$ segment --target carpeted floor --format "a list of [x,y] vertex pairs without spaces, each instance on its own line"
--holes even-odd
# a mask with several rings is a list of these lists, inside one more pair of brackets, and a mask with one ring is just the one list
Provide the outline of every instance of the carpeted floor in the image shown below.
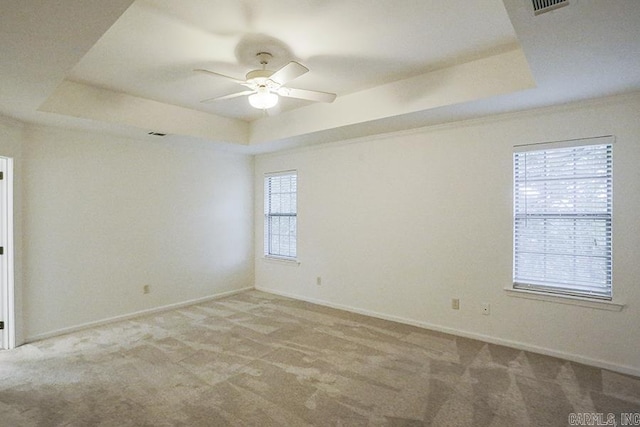
[[585,420],[578,417],[614,414],[619,426],[621,413],[640,412],[640,379],[567,361],[336,310],[255,291],[250,291],[215,301],[37,342],[11,351],[0,352],[0,426],[366,426],[567,426]]

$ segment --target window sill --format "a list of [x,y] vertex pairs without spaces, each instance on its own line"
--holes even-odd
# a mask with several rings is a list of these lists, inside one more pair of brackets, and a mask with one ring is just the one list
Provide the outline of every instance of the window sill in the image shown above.
[[536,300],[544,301],[562,304],[573,305],[609,311],[620,312],[624,308],[624,304],[616,303],[611,301],[601,300],[597,300],[565,295],[557,295],[540,292],[526,290],[507,288],[504,289],[508,296]]
[[270,256],[264,256],[262,259],[267,262],[271,263],[275,263],[287,265],[292,266],[299,266],[300,262],[296,259],[280,257]]

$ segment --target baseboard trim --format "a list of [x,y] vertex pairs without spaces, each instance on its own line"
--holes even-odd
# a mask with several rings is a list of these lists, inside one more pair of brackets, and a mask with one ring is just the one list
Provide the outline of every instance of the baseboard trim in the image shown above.
[[484,341],[493,344],[508,346],[517,349],[559,358],[624,374],[640,377],[640,369],[629,366],[614,364],[603,360],[590,358],[575,354],[532,345],[518,341],[509,340],[487,335],[475,333],[411,319],[358,308],[346,305],[333,303],[325,300],[317,299],[256,286],[256,290],[298,300],[355,313],[391,321],[458,336]]
[[255,289],[251,286],[235,290],[223,292],[204,297],[166,305],[138,311],[131,313],[77,325],[27,337],[24,342],[26,344],[87,329],[89,328],[107,325],[113,323],[132,319],[144,316],[163,312],[181,308],[214,300],[219,299],[239,293]]

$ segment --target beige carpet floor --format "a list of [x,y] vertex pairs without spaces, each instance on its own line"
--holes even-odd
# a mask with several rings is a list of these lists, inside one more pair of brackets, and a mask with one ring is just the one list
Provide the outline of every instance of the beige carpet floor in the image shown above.
[[248,291],[215,301],[91,329],[26,345],[14,350],[0,352],[0,426],[10,426],[466,426],[567,426],[584,414],[614,414],[618,424],[626,412],[640,412],[640,379],[559,359],[336,310],[255,291]]

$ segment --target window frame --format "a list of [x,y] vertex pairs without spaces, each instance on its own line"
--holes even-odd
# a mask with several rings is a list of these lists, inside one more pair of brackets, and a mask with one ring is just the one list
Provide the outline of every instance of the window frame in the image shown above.
[[[286,261],[297,261],[297,189],[298,175],[297,170],[287,170],[285,171],[264,173],[264,234],[263,253],[265,258]],[[279,192],[280,196],[289,195],[284,198],[290,209],[278,210],[273,210],[273,197],[275,193],[271,191],[273,179],[284,177],[294,177],[293,181],[294,189],[286,192]],[[276,250],[273,246],[276,235],[273,231],[274,226],[274,222],[277,217],[279,222],[281,218],[289,218],[288,225],[292,227],[291,220],[293,217],[293,230],[289,229],[286,235],[289,237],[289,250],[285,251],[281,250]],[[291,250],[291,240],[293,240],[293,250]],[[285,234],[278,233],[279,237],[283,237]]]
[[[520,145],[514,146],[512,165],[513,169],[513,245],[512,252],[513,256],[512,287],[513,291],[529,291],[547,295],[551,295],[602,301],[612,301],[613,296],[613,149],[615,140],[613,136],[600,137],[554,142]],[[525,238],[520,222],[529,220],[530,216],[518,212],[519,197],[524,197],[518,186],[522,181],[516,169],[518,164],[517,157],[525,152],[555,154],[569,150],[575,151],[591,146],[601,146],[605,151],[601,160],[606,164],[606,172],[604,176],[587,178],[593,182],[599,178],[601,186],[606,181],[606,214],[599,213],[596,218],[595,212],[586,213],[575,211],[567,214],[556,212],[545,214],[536,214],[536,219],[545,221],[552,218],[556,221],[573,221],[573,232],[580,230],[575,224],[591,222],[592,231],[597,230],[596,221],[604,221],[604,234],[606,245],[603,251],[606,255],[604,260],[605,270],[604,276],[605,280],[592,285],[573,283],[532,280],[518,273],[518,261],[522,259],[523,251],[518,252],[519,239]],[[550,250],[545,249],[541,256],[546,260],[551,259],[555,256],[559,258],[566,255],[555,254]],[[578,176],[577,172],[562,179],[568,181],[577,180]],[[545,180],[541,180],[545,185],[554,186],[551,181],[559,179],[550,177]],[[592,202],[596,199],[595,190],[591,190],[588,201]],[[551,232],[545,232],[544,237],[545,245]],[[566,166],[561,166],[565,169],[554,169],[555,173],[566,171]],[[579,266],[571,270],[575,273],[580,271]],[[573,254],[574,259],[584,256]],[[548,269],[543,275],[547,279]],[[555,278],[562,274],[558,273]],[[549,167],[548,163],[544,164]]]

